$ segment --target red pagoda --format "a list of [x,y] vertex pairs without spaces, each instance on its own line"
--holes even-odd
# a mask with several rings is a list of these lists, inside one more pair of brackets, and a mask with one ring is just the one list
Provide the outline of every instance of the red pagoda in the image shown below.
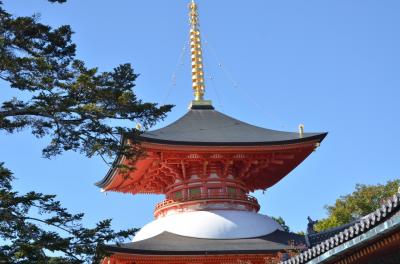
[[[190,38],[193,88],[195,97],[185,115],[166,127],[156,130],[142,133],[139,138],[129,135],[123,135],[123,145],[138,141],[146,154],[135,160],[121,156],[117,158],[114,166],[97,185],[105,191],[112,191],[135,194],[165,194],[166,199],[155,206],[154,214],[155,220],[142,228],[136,235],[131,243],[106,247],[111,254],[103,263],[243,263],[276,263],[282,260],[290,250],[300,249],[305,245],[304,236],[283,231],[282,227],[269,217],[258,213],[260,206],[255,198],[248,194],[254,191],[266,189],[274,185],[289,173],[317,148],[327,133],[304,133],[302,129],[297,133],[277,131],[254,126],[225,115],[215,110],[211,102],[203,99],[205,90],[201,44],[197,8],[196,4],[192,1],[189,6],[191,23]],[[122,170],[120,165],[135,166],[134,170],[128,171]]]

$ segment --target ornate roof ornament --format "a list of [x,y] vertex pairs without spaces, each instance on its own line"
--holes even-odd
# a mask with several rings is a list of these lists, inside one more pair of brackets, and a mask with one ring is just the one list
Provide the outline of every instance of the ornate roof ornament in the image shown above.
[[191,64],[192,70],[192,87],[194,91],[194,99],[192,102],[191,107],[194,106],[211,105],[211,101],[205,100],[204,101],[205,87],[202,52],[201,39],[199,25],[199,21],[198,8],[196,3],[192,0],[189,6],[190,35]]

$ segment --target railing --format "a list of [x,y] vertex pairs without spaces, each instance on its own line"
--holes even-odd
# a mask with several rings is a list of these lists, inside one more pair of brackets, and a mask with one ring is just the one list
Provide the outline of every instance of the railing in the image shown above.
[[186,197],[179,198],[173,199],[167,199],[155,205],[155,212],[159,211],[159,210],[176,204],[189,202],[200,201],[198,202],[205,201],[232,201],[243,202],[247,203],[251,205],[258,210],[259,206],[257,199],[249,195],[245,194],[235,194],[222,193],[218,194],[205,194],[193,195]]

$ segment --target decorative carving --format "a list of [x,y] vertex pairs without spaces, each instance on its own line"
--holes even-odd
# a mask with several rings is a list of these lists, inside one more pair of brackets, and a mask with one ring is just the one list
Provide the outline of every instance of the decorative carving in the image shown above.
[[227,160],[229,161],[224,161],[222,162],[223,166],[222,174],[222,178],[224,178],[228,177],[228,175],[232,168],[233,162],[232,160]]
[[[110,189],[124,192],[137,193],[153,193],[160,194],[177,188],[177,184],[183,184],[190,179],[194,174],[204,182],[209,181],[215,181],[216,177],[209,178],[212,173],[222,180],[230,179],[239,181],[244,185],[242,189],[251,191],[268,188],[288,173],[308,155],[312,149],[308,143],[303,146],[286,148],[282,146],[278,149],[273,148],[269,151],[234,150],[228,151],[221,149],[221,151],[205,149],[202,151],[182,151],[170,150],[162,148],[157,149],[153,147],[146,150],[146,157],[141,160],[143,170],[132,169],[127,172],[121,169],[117,171],[119,175],[115,176],[113,185]],[[124,160],[123,164],[132,168],[138,160]]]
[[307,232],[308,234],[312,234],[316,233],[314,226],[317,222],[318,224],[318,220],[315,220],[315,221],[310,218],[310,216],[307,217],[308,222],[307,227]]

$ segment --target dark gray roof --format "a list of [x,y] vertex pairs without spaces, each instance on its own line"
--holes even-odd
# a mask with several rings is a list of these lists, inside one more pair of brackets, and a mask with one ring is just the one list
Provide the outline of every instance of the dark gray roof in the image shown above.
[[171,124],[163,128],[143,133],[140,137],[140,141],[181,145],[226,146],[269,145],[274,145],[296,143],[312,140],[322,141],[327,133],[304,133],[302,136],[298,133],[280,131],[267,129],[251,125],[228,116],[212,109],[190,109],[184,116]]
[[[385,234],[389,228],[397,229],[400,228],[400,216],[398,216],[400,209],[400,193],[388,199],[382,206],[372,213],[367,215],[353,225],[305,251],[300,254],[295,256],[288,260],[282,262],[279,264],[303,264],[319,257],[324,254],[328,257],[332,257],[339,254],[337,249],[343,245],[344,245],[341,249],[343,254],[365,242],[379,237]],[[368,233],[370,230],[370,234],[366,235],[357,242],[346,245],[346,243],[355,238]],[[325,263],[324,260],[320,261],[316,261],[313,263]],[[385,225],[381,228],[384,232],[378,230],[381,225]],[[397,221],[391,221],[394,216]],[[328,253],[332,251],[332,255]],[[389,225],[388,222],[392,222]]]
[[[303,248],[305,244],[304,236],[278,230],[263,237],[240,239],[206,239],[187,237],[165,232],[151,238],[144,240],[125,244],[106,246],[106,250],[111,253],[128,253],[156,255],[178,255],[183,254],[187,255],[206,254],[223,254],[232,253],[241,254],[271,252],[284,251],[287,249],[293,248],[293,244]],[[289,241],[294,243],[289,245]]]
[[308,242],[307,247],[312,247],[328,239],[350,227],[361,221],[362,220],[361,218],[356,220],[340,226],[328,229],[323,231],[310,234],[306,234]]

